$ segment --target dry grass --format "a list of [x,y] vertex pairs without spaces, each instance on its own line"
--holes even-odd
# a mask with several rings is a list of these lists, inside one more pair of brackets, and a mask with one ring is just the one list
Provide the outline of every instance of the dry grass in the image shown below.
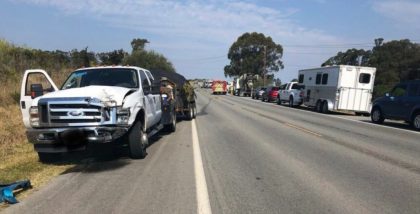
[[[39,162],[37,154],[34,150],[32,145],[27,142],[25,132],[26,130],[23,124],[20,109],[18,103],[21,80],[11,80],[3,82],[0,86],[0,183],[7,183],[29,178],[35,190],[36,189],[47,183],[52,178],[75,166],[72,164],[50,165]],[[68,71],[52,77],[60,83],[65,80]],[[18,199],[21,199],[34,190],[19,194]],[[1,205],[0,210],[5,207],[5,205]]]

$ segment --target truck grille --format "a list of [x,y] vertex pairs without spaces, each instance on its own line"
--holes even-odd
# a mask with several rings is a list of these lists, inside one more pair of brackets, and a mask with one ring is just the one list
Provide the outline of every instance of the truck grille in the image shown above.
[[57,127],[64,126],[75,126],[98,125],[104,125],[112,123],[115,121],[115,108],[105,107],[102,103],[98,102],[92,103],[90,98],[56,98],[54,99],[41,99],[39,102],[39,109],[41,124],[41,126]]

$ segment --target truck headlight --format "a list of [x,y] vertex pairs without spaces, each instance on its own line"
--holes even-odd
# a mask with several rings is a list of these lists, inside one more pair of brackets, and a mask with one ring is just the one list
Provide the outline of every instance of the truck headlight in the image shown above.
[[29,109],[30,119],[30,125],[33,127],[38,127],[39,125],[39,118],[38,107],[36,106],[34,106]]
[[128,123],[130,116],[130,110],[131,109],[127,108],[118,107],[117,110],[117,124],[119,124],[123,125],[128,124]]

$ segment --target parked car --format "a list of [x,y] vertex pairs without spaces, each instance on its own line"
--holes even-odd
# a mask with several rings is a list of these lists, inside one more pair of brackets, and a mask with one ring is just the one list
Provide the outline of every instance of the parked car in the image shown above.
[[262,100],[263,102],[265,101],[270,102],[275,101],[277,100],[279,87],[277,86],[269,86],[269,88],[268,86],[264,92],[263,92],[262,96]]
[[280,86],[280,88],[278,94],[277,104],[281,104],[283,102],[288,102],[290,108],[291,107],[300,106],[303,102],[303,97],[304,93],[303,89],[305,88],[304,85],[300,84],[297,82],[291,82]]
[[371,118],[372,122],[379,124],[383,123],[385,119],[398,120],[403,120],[411,124],[416,130],[420,130],[420,80],[415,80],[402,83],[396,85],[390,93],[386,93],[385,96],[379,98],[374,101],[373,106],[371,113]]
[[257,87],[252,93],[252,99],[261,99],[262,95],[263,94],[265,89],[267,88],[265,87]]

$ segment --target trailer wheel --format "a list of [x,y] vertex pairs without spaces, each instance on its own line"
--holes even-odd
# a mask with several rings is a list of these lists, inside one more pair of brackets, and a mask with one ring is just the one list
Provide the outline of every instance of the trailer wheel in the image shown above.
[[328,103],[329,102],[325,101],[322,103],[322,107],[321,110],[323,114],[328,114],[329,110],[328,109]]
[[197,110],[195,104],[193,107],[193,118],[197,118],[196,117]]
[[39,161],[43,163],[51,163],[55,162],[59,160],[61,155],[60,153],[48,153],[38,152]]
[[187,118],[188,120],[192,120],[194,117],[194,110],[192,106],[191,105],[190,103],[187,114]]
[[322,102],[319,100],[318,100],[315,107],[315,111],[321,113]]
[[385,119],[381,111],[378,107],[375,107],[372,111],[371,115],[371,119],[373,123],[380,124],[382,124],[383,123]]
[[147,134],[143,132],[142,127],[142,125],[140,121],[136,121],[134,125],[130,130],[128,138],[129,150],[130,157],[134,159],[142,159],[147,155],[146,148],[148,143],[148,139]]
[[289,107],[293,108],[294,107],[293,103],[294,105],[294,100],[292,96],[290,96],[289,101]]

